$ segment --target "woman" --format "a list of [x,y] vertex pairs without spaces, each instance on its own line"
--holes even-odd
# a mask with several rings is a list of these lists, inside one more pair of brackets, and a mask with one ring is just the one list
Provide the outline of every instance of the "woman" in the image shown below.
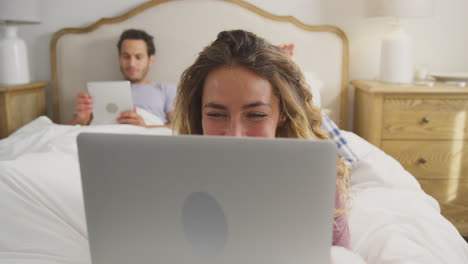
[[[299,68],[286,52],[252,33],[239,30],[219,32],[217,39],[200,53],[194,64],[184,71],[179,85],[175,108],[175,130],[180,134],[221,135],[226,136],[251,136],[272,138],[281,137],[308,139],[329,139],[328,135],[320,127],[322,120],[320,109],[312,105],[312,95]],[[337,186],[333,238],[333,245],[349,247],[350,238],[346,214],[347,186],[348,169],[340,156],[338,164]]]

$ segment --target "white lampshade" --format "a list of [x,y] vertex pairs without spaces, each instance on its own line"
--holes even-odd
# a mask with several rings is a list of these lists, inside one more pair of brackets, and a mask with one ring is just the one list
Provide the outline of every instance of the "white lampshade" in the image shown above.
[[411,83],[414,78],[414,70],[412,40],[409,36],[400,25],[400,18],[406,18],[427,17],[432,16],[433,8],[433,0],[366,0],[366,14],[370,17],[391,17],[396,18],[392,31],[387,34],[382,40],[380,63],[380,80],[384,82],[397,83]]
[[12,85],[29,83],[30,81],[29,66],[26,45],[24,41],[17,36],[17,25],[24,24],[34,24],[40,22],[38,14],[37,4],[37,0],[0,0],[0,25],[5,24],[0,29],[3,29],[0,40],[0,84],[5,85]]

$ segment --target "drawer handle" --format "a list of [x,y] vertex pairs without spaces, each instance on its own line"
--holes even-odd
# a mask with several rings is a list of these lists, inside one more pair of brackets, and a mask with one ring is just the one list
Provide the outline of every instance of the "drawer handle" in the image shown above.
[[430,119],[427,117],[423,117],[422,119],[422,123],[426,124],[430,122]]
[[425,164],[429,161],[425,158],[421,158],[417,161],[421,164]]

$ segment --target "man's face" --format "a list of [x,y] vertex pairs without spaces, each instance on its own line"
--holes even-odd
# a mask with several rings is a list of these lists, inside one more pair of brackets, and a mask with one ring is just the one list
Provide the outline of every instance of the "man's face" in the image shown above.
[[127,39],[122,42],[119,58],[119,62],[121,71],[127,81],[128,80],[134,84],[144,83],[148,83],[147,76],[148,71],[154,60],[154,56],[148,56],[147,48],[146,44],[144,40],[136,39]]

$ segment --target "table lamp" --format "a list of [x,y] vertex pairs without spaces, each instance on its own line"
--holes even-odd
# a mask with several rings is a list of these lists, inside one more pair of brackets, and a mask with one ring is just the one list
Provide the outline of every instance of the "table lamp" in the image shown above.
[[3,31],[0,38],[0,84],[5,85],[12,85],[29,83],[30,79],[27,50],[25,42],[17,36],[17,25],[26,24],[35,24],[40,22],[37,13],[37,4],[36,0],[0,0],[0,27]]
[[392,18],[392,30],[382,40],[380,60],[380,80],[384,82],[395,83],[411,83],[414,78],[414,69],[412,41],[409,35],[402,29],[400,18],[428,17],[432,15],[433,9],[433,0],[367,0],[366,5],[367,16],[372,17],[381,17]]

